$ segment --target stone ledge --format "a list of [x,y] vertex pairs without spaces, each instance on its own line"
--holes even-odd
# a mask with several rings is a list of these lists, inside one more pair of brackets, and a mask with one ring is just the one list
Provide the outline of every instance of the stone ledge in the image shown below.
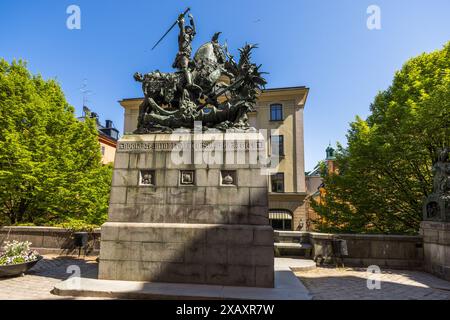
[[103,298],[129,299],[152,300],[258,300],[311,300],[311,296],[307,292],[296,289],[280,288],[271,289],[261,288],[235,287],[204,285],[188,284],[174,284],[103,280],[89,279],[81,279],[79,289],[73,289],[68,285],[67,280],[55,286],[51,293],[61,296]]
[[313,248],[314,247],[310,244],[294,243],[274,243],[275,248],[286,249],[307,249],[309,250]]
[[95,257],[99,256],[100,252],[99,248],[95,248],[86,252],[83,248],[81,251],[77,248],[57,249],[59,248],[50,248],[32,247],[32,249],[37,251],[40,255],[47,255],[68,256],[72,256],[77,257],[81,256],[88,257]]
[[308,237],[313,234],[313,233],[306,231],[288,231],[282,230],[284,231],[278,230],[274,230],[275,235],[276,235],[280,237],[297,237],[308,236]]
[[[62,233],[70,233],[70,230],[62,228],[56,227],[52,227],[32,226],[3,226],[5,227],[0,227],[0,233],[17,232],[43,232]],[[100,232],[100,228],[96,229],[95,229],[93,233],[98,233]]]
[[148,228],[171,229],[217,229],[240,230],[260,230],[258,231],[272,230],[272,226],[250,225],[243,225],[221,224],[193,224],[171,223],[144,223],[122,222],[106,222],[102,227],[116,227],[124,228],[122,227],[131,228],[138,228],[143,229]]
[[450,222],[438,222],[428,221],[425,221],[421,222],[421,229],[423,230],[427,230],[429,229],[434,230],[449,231],[450,233]]
[[313,239],[333,239],[337,238],[347,240],[365,240],[372,241],[376,240],[383,241],[396,241],[421,242],[423,238],[420,236],[398,235],[371,234],[323,234],[311,232],[310,234]]

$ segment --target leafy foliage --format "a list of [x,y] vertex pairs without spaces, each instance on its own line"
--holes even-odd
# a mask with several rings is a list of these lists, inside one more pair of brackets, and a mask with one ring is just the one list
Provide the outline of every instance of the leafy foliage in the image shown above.
[[98,225],[105,220],[107,210],[112,169],[108,166],[102,166],[95,121],[91,119],[81,122],[76,119],[73,108],[66,101],[63,93],[57,82],[53,80],[46,81],[40,76],[31,75],[22,61],[9,63],[0,59],[0,222],[10,224],[32,223],[39,225],[53,225],[75,219]]
[[348,148],[338,147],[336,164],[339,169],[339,174],[328,174],[324,168],[323,173],[326,192],[320,202],[312,204],[321,218],[317,221],[319,230],[329,232],[366,232],[394,234],[399,233],[415,234],[418,230],[422,215],[422,204],[424,199],[432,190],[432,165],[437,159],[439,149],[445,146],[450,146],[450,41],[442,50],[419,56],[408,61],[400,71],[396,73],[392,84],[387,90],[379,93],[371,107],[371,115],[365,120],[358,117],[350,126],[347,136]]

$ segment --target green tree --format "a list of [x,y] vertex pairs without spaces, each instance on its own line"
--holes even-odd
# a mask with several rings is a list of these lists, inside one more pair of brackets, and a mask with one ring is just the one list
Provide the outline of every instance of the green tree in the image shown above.
[[365,120],[358,117],[351,125],[347,135],[348,148],[338,147],[336,164],[340,171],[336,174],[329,174],[323,169],[326,193],[319,203],[312,203],[321,218],[317,221],[319,230],[329,232],[365,232],[395,234],[400,233],[417,234],[422,216],[422,206],[424,198],[432,191],[432,177],[431,168],[441,147],[450,146],[450,41],[439,51],[421,55],[410,60],[395,75],[392,85],[385,91],[379,93],[371,106],[371,115]]
[[60,87],[56,81],[43,79],[38,75],[31,75],[22,61],[10,63],[2,59],[0,63],[0,219],[3,223],[14,224],[28,223],[50,225],[76,220],[89,224],[101,224],[105,219],[107,210],[112,168],[108,166],[102,166],[96,126],[94,120],[89,119],[84,122],[77,121],[73,108],[67,103]]

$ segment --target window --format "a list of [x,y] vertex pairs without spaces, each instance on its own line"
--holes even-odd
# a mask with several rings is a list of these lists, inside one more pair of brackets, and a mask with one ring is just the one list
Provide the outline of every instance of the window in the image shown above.
[[101,146],[101,153],[104,157],[105,153],[105,146]]
[[275,136],[271,136],[271,147],[272,155],[275,156],[283,157],[284,155],[284,136],[282,135],[273,135]]
[[269,219],[272,226],[274,230],[292,230],[292,214],[290,211],[286,210],[270,210],[269,213]]
[[276,173],[276,174],[271,176],[271,180],[272,192],[275,193],[284,193],[284,173]]
[[283,119],[283,108],[281,104],[272,104],[270,107],[270,120],[273,121],[282,121]]

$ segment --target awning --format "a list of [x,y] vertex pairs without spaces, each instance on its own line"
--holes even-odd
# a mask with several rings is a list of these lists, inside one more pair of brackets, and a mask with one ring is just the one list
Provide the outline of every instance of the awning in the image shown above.
[[270,210],[269,213],[269,219],[272,220],[292,220],[292,215],[289,211],[285,210]]

